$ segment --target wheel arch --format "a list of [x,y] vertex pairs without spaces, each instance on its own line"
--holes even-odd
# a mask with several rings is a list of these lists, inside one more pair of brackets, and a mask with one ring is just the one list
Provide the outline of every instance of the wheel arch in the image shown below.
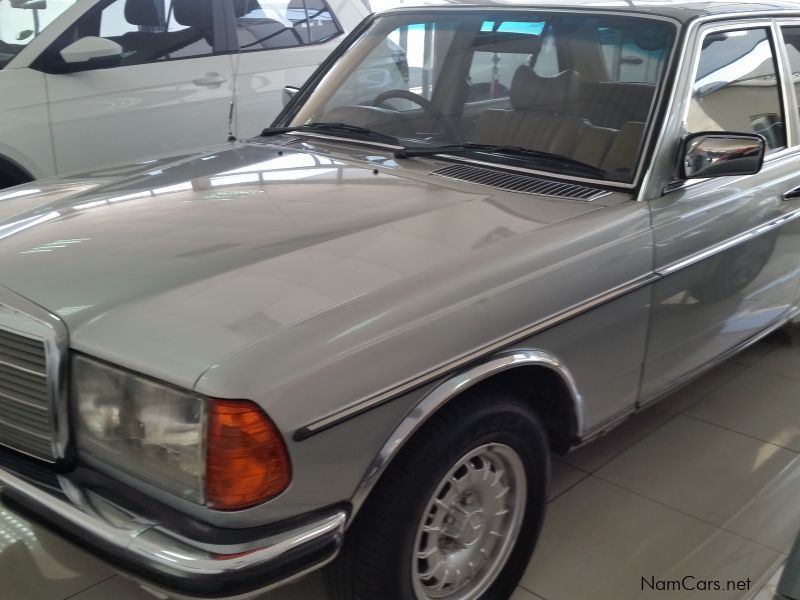
[[4,181],[11,181],[14,186],[32,181],[36,178],[30,172],[17,162],[0,153],[0,185]]
[[583,429],[583,398],[572,375],[564,363],[552,354],[539,350],[515,350],[490,357],[445,379],[429,392],[409,412],[392,432],[373,460],[351,499],[352,507],[351,522],[391,462],[399,453],[410,438],[436,413],[451,402],[455,401],[466,392],[484,386],[500,386],[524,393],[543,383],[553,386],[554,394],[546,397],[527,394],[526,399],[532,408],[543,421],[553,446],[558,451],[566,451],[579,437]]

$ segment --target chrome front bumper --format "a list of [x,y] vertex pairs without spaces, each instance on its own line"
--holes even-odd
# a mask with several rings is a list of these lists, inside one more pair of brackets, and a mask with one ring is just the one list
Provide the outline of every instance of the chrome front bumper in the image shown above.
[[158,522],[125,509],[94,492],[76,485],[69,477],[53,474],[48,477],[31,478],[24,470],[0,465],[0,497],[9,507],[32,515],[74,542],[86,547],[105,560],[113,563],[146,584],[187,597],[232,597],[256,590],[262,592],[330,562],[338,554],[348,513],[342,508],[327,511],[307,520],[294,521],[276,533],[263,529],[251,533],[246,530],[208,530],[202,536],[206,541],[196,541],[169,529],[166,522]]

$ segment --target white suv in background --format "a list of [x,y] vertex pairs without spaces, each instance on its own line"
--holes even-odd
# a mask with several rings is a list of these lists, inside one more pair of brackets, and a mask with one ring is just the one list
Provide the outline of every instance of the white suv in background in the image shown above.
[[281,109],[284,86],[300,86],[337,45],[343,34],[357,25],[369,12],[362,0],[0,0],[0,188],[33,179],[135,158],[157,150],[167,153],[225,141],[230,133],[237,137],[255,136]]

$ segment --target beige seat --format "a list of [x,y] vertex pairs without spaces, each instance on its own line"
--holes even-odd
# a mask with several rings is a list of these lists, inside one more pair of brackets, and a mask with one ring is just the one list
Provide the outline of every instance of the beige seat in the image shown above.
[[515,145],[538,150],[564,153],[574,142],[574,137],[581,126],[580,119],[559,114],[569,103],[577,100],[580,83],[579,75],[571,71],[565,71],[553,77],[539,77],[528,67],[520,66],[515,73],[510,90],[511,110],[492,109],[481,115],[471,140],[477,143]]
[[[570,107],[575,108],[581,100],[580,95],[584,91],[578,73],[566,71],[552,78],[539,77],[528,67],[519,67],[513,79],[510,92],[511,110],[488,110],[481,116],[471,140],[477,143],[518,146],[568,157],[614,172],[627,173],[638,153],[645,127],[644,121],[633,120],[621,121],[617,127],[601,126],[584,117],[568,113]],[[616,122],[626,117],[616,114],[615,109],[607,111],[606,116],[599,119],[603,122]],[[643,98],[636,101],[643,104]]]

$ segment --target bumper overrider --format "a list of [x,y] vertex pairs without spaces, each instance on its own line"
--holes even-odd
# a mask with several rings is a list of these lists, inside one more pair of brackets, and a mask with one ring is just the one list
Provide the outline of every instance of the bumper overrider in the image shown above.
[[184,515],[172,515],[162,510],[131,510],[99,491],[103,486],[86,486],[81,477],[58,474],[0,450],[0,498],[6,505],[44,523],[64,536],[155,588],[191,597],[232,597],[255,591],[262,592],[324,565],[334,559],[341,545],[347,518],[347,508],[342,506],[332,508],[286,522],[255,529],[220,529],[188,520]]

